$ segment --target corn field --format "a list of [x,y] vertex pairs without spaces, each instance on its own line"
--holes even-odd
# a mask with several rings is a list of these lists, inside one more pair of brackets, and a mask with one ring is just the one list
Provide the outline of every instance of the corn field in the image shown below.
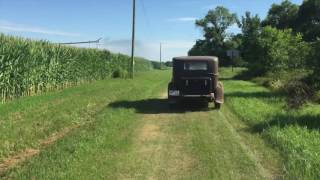
[[[4,102],[8,100],[23,96],[28,96],[72,86],[87,82],[104,79],[110,77],[115,73],[118,73],[118,76],[126,76],[130,59],[128,56],[120,54],[113,54],[106,50],[80,48],[55,44],[44,41],[37,41],[0,34],[0,83],[1,101]],[[147,70],[152,68],[152,62],[139,58],[136,61],[136,70],[139,71]]]

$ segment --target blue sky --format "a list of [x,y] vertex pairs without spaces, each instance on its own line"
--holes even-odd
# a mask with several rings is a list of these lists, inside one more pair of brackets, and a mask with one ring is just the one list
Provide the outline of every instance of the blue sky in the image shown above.
[[[103,39],[97,47],[111,49],[111,51],[129,54],[130,50],[131,26],[131,14],[132,0],[0,0],[0,32],[13,35],[37,39],[45,39],[54,42],[62,42],[94,40],[102,37]],[[258,0],[254,1],[244,0],[137,0],[137,30],[136,55],[155,60],[159,60],[159,43],[163,42],[163,55],[165,60],[169,60],[174,56],[186,55],[188,51],[197,39],[201,38],[201,31],[194,26],[194,21],[205,16],[209,9],[215,8],[217,6],[225,6],[240,17],[247,11],[257,14],[263,19],[266,15],[272,3],[281,3],[282,0]],[[233,27],[228,30],[231,32],[239,32],[239,28]],[[293,0],[294,3],[301,4],[303,0]],[[96,48],[98,45],[89,45]]]

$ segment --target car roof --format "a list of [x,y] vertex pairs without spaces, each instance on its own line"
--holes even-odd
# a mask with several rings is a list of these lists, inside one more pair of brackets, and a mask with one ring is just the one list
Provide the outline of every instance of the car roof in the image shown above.
[[198,60],[202,61],[200,60],[205,61],[218,61],[218,58],[214,56],[183,56],[179,57],[174,57],[173,60],[176,61],[176,60],[181,61],[179,60],[183,61],[187,61],[191,60],[195,61]]

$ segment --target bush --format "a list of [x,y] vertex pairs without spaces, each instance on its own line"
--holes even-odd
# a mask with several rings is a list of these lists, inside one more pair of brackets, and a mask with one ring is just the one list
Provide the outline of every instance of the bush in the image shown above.
[[298,108],[300,107],[309,100],[313,99],[314,95],[315,97],[315,92],[313,88],[309,86],[304,82],[300,80],[293,80],[289,82],[288,82],[285,87],[285,90],[288,96],[287,101],[290,108]]
[[129,77],[128,74],[129,74],[128,71],[121,68],[119,68],[115,70],[112,75],[113,78],[128,78]]
[[300,69],[305,67],[305,63],[308,55],[310,51],[310,47],[307,43],[303,41],[301,34],[293,35],[291,29],[282,30],[278,30],[274,28],[270,27],[264,27],[257,41],[256,47],[256,51],[251,53],[256,53],[256,61],[249,64],[249,69],[256,72],[255,74],[263,75],[268,72],[272,72],[285,71],[293,69]]

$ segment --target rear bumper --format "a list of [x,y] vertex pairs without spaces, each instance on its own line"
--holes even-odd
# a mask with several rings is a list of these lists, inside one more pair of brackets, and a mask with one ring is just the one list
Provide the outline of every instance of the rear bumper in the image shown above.
[[205,95],[182,95],[179,97],[192,98],[214,98],[214,94],[212,93],[213,94]]
[[205,94],[193,95],[183,95],[183,94],[175,96],[170,96],[170,99],[180,100],[185,99],[196,99],[194,100],[198,99],[202,99],[205,100],[212,101],[216,98],[215,97],[213,93],[209,94]]

